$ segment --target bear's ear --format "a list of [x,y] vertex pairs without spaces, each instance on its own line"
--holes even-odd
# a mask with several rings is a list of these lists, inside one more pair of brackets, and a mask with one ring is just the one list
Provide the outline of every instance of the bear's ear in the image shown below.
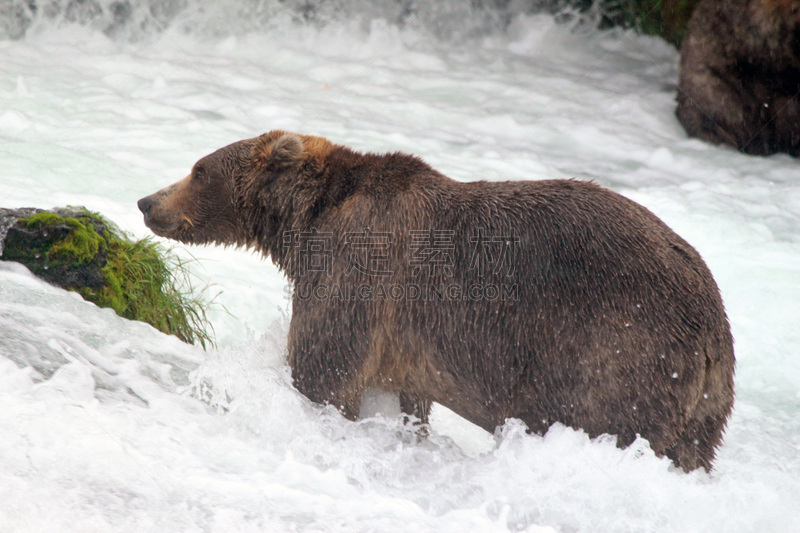
[[300,160],[303,154],[304,149],[302,140],[297,135],[291,134],[285,134],[275,141],[272,145],[269,156],[266,158],[269,165],[275,168],[285,168],[295,166]]

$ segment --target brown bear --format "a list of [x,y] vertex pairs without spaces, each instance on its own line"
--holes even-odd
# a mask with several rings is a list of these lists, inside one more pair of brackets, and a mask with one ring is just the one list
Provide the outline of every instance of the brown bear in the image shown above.
[[796,156],[800,155],[800,22],[800,3],[796,0],[703,0],[693,13],[681,49],[677,115],[689,135],[717,144],[727,144],[747,153],[761,155],[783,152]]
[[615,434],[622,448],[641,435],[657,454],[665,455],[687,471],[700,467],[709,470],[733,403],[734,354],[729,326],[715,280],[697,252],[646,208],[592,183],[566,180],[461,183],[448,178],[414,156],[403,154],[362,154],[321,138],[274,131],[232,144],[198,160],[188,177],[138,202],[146,225],[156,234],[188,243],[214,243],[254,248],[271,258],[293,283],[293,308],[288,341],[288,358],[295,387],[314,402],[334,404],[347,418],[357,418],[363,391],[370,387],[399,392],[402,410],[426,422],[431,402],[438,402],[490,432],[510,417],[522,419],[532,431],[543,433],[556,422],[585,430],[591,436]]

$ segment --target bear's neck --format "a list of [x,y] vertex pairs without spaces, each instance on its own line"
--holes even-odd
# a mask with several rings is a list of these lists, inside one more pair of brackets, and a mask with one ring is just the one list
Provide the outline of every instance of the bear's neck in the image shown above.
[[273,261],[290,279],[294,280],[299,258],[297,248],[308,244],[308,239],[313,239],[315,234],[333,234],[334,239],[344,238],[343,232],[365,230],[352,226],[352,219],[346,211],[351,208],[340,209],[347,203],[357,199],[362,199],[361,207],[373,212],[396,195],[418,189],[424,189],[427,182],[444,178],[420,159],[403,153],[381,154],[362,154],[345,147],[337,147],[316,165],[318,174],[314,176],[304,175],[299,182],[313,185],[299,186],[292,194],[291,208],[283,212],[276,210],[267,216],[265,232],[253,243],[265,256],[269,255]]

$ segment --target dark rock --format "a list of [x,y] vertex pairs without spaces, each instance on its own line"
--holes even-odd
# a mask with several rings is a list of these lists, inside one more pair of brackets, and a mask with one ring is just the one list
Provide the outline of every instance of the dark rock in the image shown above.
[[82,288],[99,289],[106,283],[101,272],[107,261],[106,247],[103,237],[106,232],[106,225],[86,210],[74,208],[61,208],[48,211],[30,208],[16,209],[0,209],[0,259],[22,263],[36,275],[49,282],[66,289],[78,289]]

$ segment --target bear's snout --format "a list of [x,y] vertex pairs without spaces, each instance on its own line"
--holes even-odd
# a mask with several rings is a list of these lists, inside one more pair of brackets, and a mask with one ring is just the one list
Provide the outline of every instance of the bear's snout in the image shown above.
[[172,237],[172,233],[179,227],[179,218],[169,210],[163,210],[163,199],[160,197],[161,191],[141,199],[137,202],[137,206],[144,216],[144,225],[160,236]]
[[139,209],[143,214],[145,218],[145,222],[147,222],[148,217],[151,211],[153,206],[153,199],[149,196],[141,199],[136,203]]

